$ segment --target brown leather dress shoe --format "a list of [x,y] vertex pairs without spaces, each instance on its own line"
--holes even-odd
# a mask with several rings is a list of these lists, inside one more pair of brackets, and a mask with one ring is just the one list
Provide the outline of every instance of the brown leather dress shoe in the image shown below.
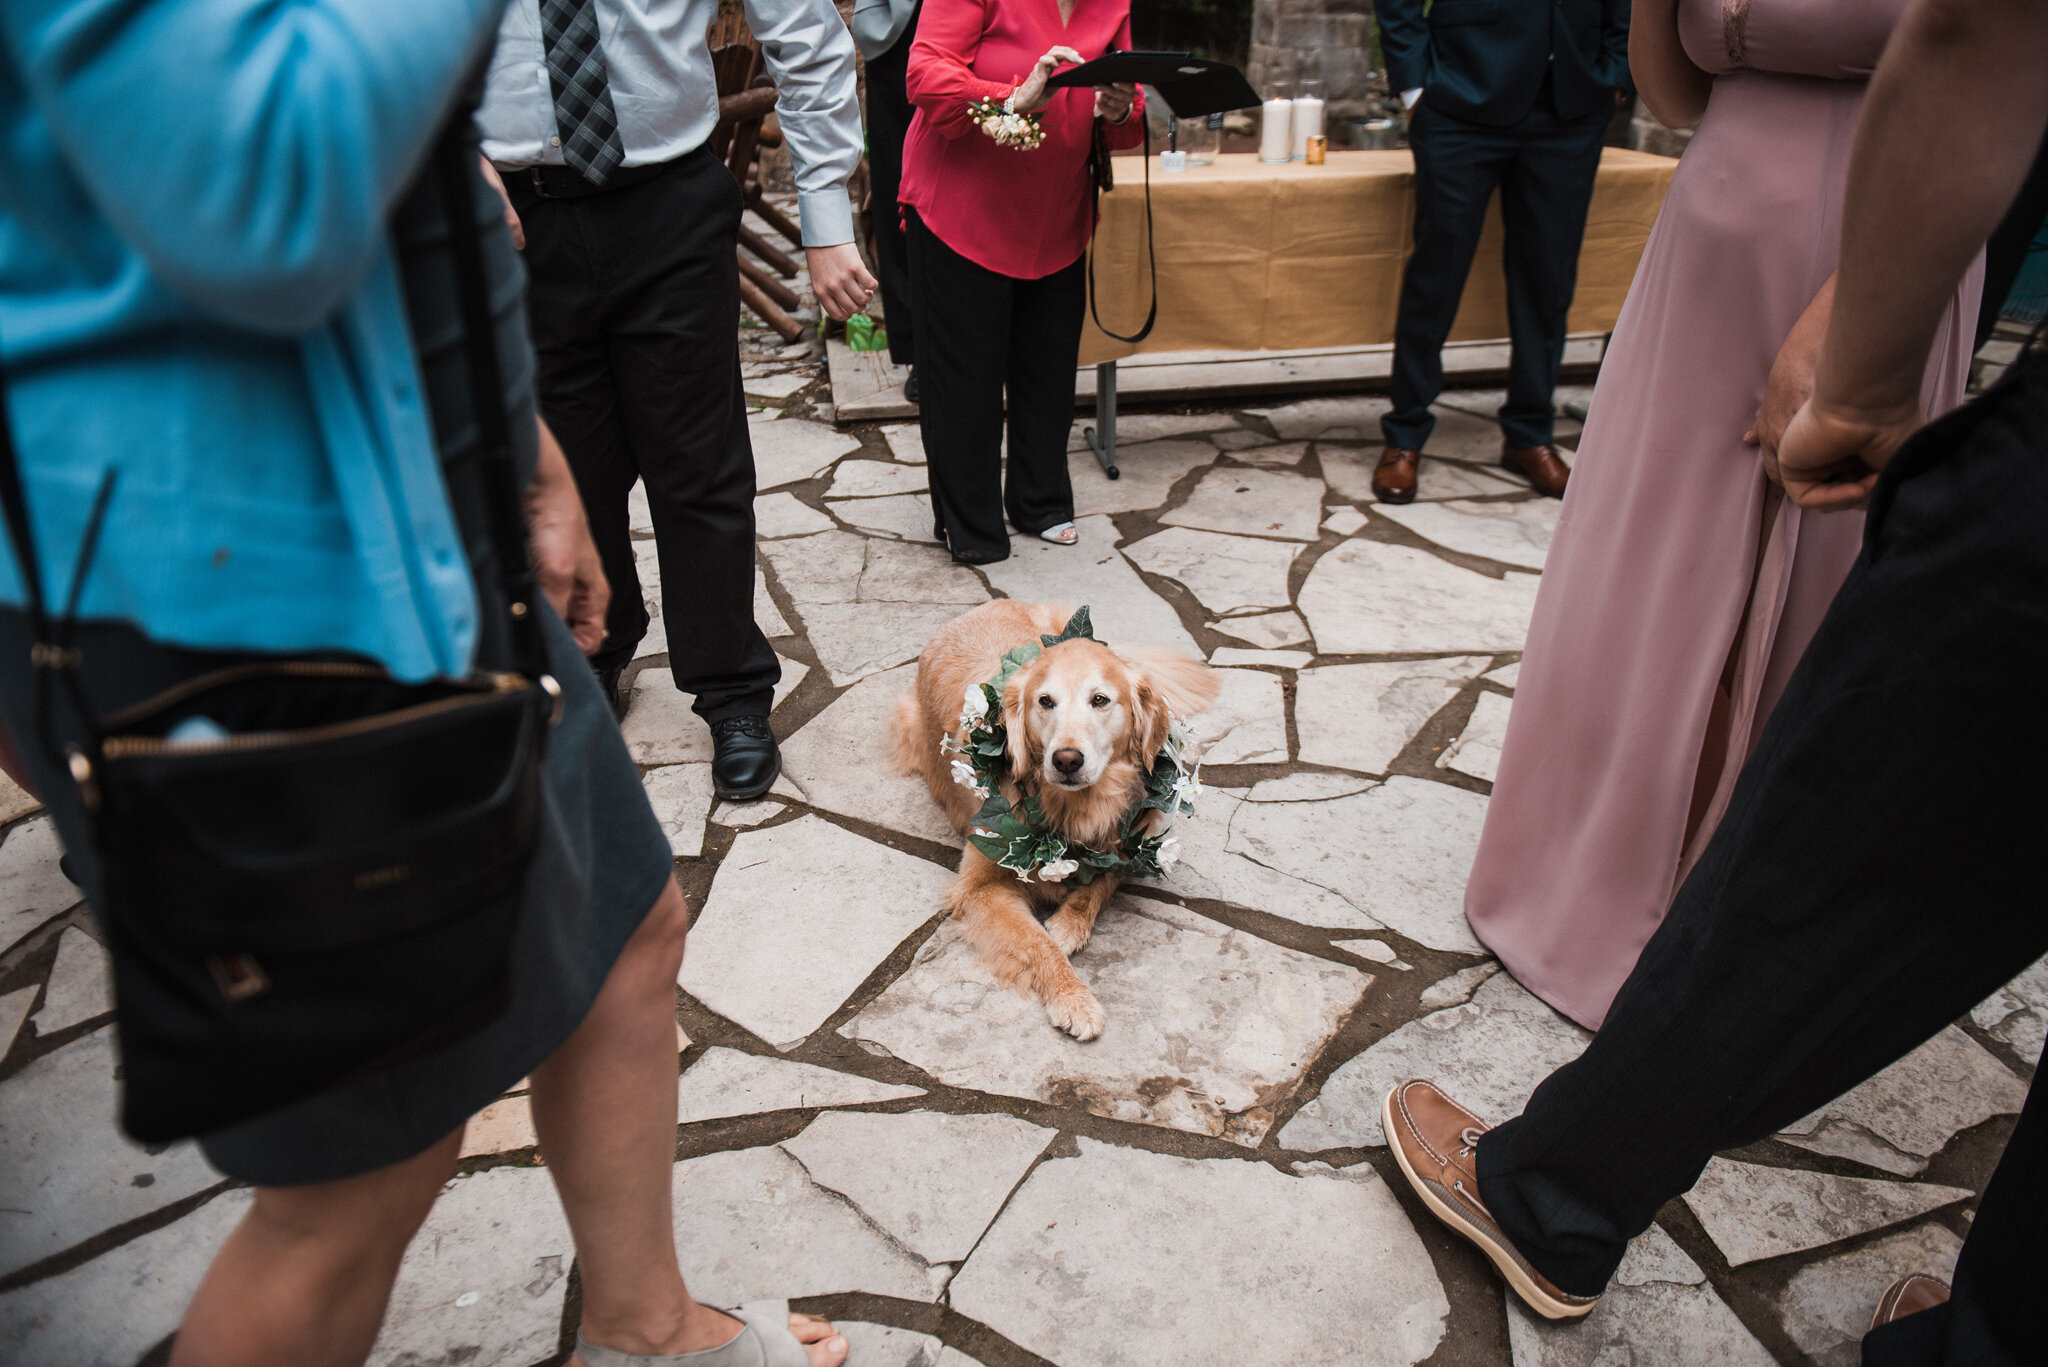
[[1540,494],[1559,499],[1564,497],[1570,471],[1558,455],[1555,446],[1544,444],[1530,447],[1503,447],[1501,463],[1503,467],[1522,474]]
[[1881,1297],[1870,1324],[1872,1330],[1946,1303],[1951,1295],[1949,1284],[1922,1274],[1913,1274],[1894,1282]]
[[1416,497],[1419,450],[1387,445],[1372,476],[1372,489],[1379,501],[1391,504],[1407,504]]
[[1396,1085],[1383,1102],[1383,1127],[1392,1152],[1417,1195],[1439,1219],[1480,1248],[1526,1304],[1548,1320],[1582,1318],[1594,1308],[1598,1298],[1569,1295],[1551,1284],[1516,1250],[1480,1200],[1476,1177],[1476,1143],[1489,1127],[1424,1079]]

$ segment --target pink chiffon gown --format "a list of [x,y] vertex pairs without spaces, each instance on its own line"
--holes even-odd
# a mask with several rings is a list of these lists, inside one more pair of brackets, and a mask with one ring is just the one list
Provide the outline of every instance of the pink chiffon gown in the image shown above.
[[[1466,894],[1473,930],[1523,985],[1581,1024],[1597,1029],[1723,809],[1736,773],[1859,550],[1862,514],[1807,514],[1769,495],[1758,451],[1743,442],[1781,342],[1836,266],[1845,177],[1867,77],[1908,0],[1679,0],[1678,20],[1687,55],[1714,76],[1709,104],[1670,186],[1603,364],[1537,601],[1491,804]],[[1973,267],[1940,331],[1922,391],[1931,417],[1961,401],[1981,270]]]

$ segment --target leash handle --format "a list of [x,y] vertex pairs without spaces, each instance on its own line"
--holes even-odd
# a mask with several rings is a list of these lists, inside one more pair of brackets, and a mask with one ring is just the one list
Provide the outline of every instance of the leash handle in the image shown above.
[[[1150,196],[1150,142],[1149,119],[1139,110],[1143,134],[1143,167],[1147,257],[1151,284],[1151,303],[1144,323],[1134,334],[1126,335],[1112,332],[1102,324],[1099,315],[1095,282],[1095,241],[1093,224],[1088,251],[1087,277],[1090,315],[1096,327],[1112,339],[1129,344],[1141,343],[1154,328],[1158,310],[1158,289],[1152,204]],[[1099,181],[1094,181],[1094,204],[1096,223],[1100,223],[1099,203],[1102,186]],[[1105,137],[1103,155],[1105,167],[1110,163]],[[1103,126],[1098,120],[1097,131],[1101,132]]]

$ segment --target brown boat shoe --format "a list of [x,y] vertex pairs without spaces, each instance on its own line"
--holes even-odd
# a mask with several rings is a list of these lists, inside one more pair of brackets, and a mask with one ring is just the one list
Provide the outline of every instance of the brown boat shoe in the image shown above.
[[1419,450],[1390,445],[1385,447],[1372,476],[1371,485],[1374,494],[1380,502],[1399,505],[1413,502],[1417,492]]
[[1949,1285],[1941,1280],[1922,1274],[1912,1274],[1893,1283],[1880,1299],[1870,1324],[1872,1330],[1946,1303],[1951,1293]]
[[1426,1080],[1413,1079],[1392,1088],[1383,1104],[1383,1127],[1392,1152],[1417,1195],[1437,1217],[1484,1252],[1517,1295],[1538,1314],[1551,1321],[1582,1318],[1596,1306],[1598,1297],[1576,1297],[1553,1286],[1518,1252],[1479,1199],[1476,1175],[1476,1143],[1489,1127]]

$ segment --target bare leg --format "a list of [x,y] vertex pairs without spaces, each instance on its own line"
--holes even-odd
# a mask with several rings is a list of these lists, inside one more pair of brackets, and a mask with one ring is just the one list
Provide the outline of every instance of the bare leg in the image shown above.
[[459,1129],[417,1157],[354,1178],[300,1186],[257,1189],[254,1204],[214,1260],[181,1325],[171,1356],[172,1367],[271,1367],[352,1367],[363,1362],[373,1345],[405,1249],[454,1169],[461,1133]]
[[[676,1131],[675,987],[689,917],[680,891],[672,881],[621,954],[595,1004],[575,1033],[531,1075],[536,1129],[574,1236],[583,1291],[582,1334],[591,1342],[635,1354],[676,1354],[718,1347],[741,1330],[740,1322],[693,1301],[686,1288],[676,1257],[671,1197]],[[823,1320],[792,1316],[792,1328],[807,1344],[813,1367],[837,1367],[848,1347]]]

